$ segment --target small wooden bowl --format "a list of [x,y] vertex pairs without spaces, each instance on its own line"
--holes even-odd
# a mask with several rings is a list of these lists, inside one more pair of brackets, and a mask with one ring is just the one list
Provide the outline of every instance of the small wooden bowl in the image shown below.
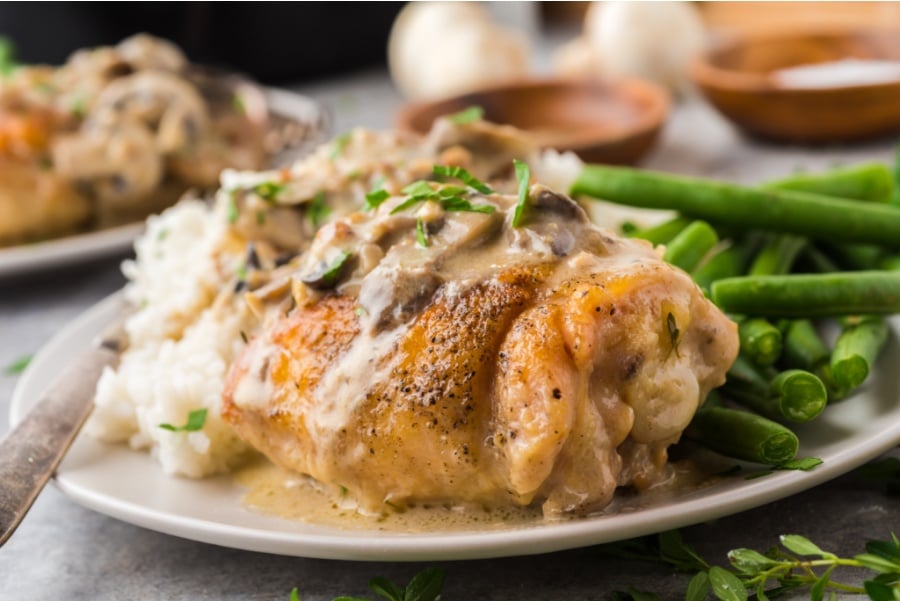
[[654,144],[667,115],[669,103],[666,93],[654,85],[633,79],[611,81],[531,80],[509,84],[441,100],[407,105],[398,112],[397,123],[400,128],[426,134],[437,117],[457,112],[471,106],[480,106],[485,110],[484,119],[494,122],[511,125],[530,133],[541,147],[574,152],[584,161],[617,164],[633,164],[646,154]]
[[860,140],[900,131],[900,80],[853,85],[798,87],[784,82],[776,73],[779,69],[851,59],[900,61],[900,33],[887,30],[826,31],[739,38],[719,45],[699,58],[692,66],[692,78],[714,106],[724,115],[749,133],[774,140],[815,143]]

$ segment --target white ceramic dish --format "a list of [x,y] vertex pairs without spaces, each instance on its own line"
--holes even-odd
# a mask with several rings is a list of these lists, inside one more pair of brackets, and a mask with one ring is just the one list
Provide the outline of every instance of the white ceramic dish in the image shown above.
[[[900,405],[897,401],[900,374],[885,367],[900,363],[900,345],[893,336],[881,360],[881,366],[864,391],[849,401],[827,409],[817,423],[801,430],[802,455],[822,457],[824,464],[810,472],[785,471],[749,481],[739,476],[676,497],[623,505],[617,513],[565,522],[454,533],[392,533],[339,529],[295,522],[255,513],[241,505],[243,490],[226,477],[195,481],[165,476],[148,454],[79,437],[57,473],[56,484],[65,494],[88,508],[137,525],[181,537],[230,547],[287,555],[354,560],[421,561],[480,558],[541,553],[628,538],[696,523],[745,510],[799,492],[835,477],[900,444]],[[115,294],[91,309],[55,336],[34,359],[14,391],[11,407],[11,423],[16,424],[49,383],[70,360],[121,311],[121,296]],[[893,320],[895,332],[900,320]]]
[[[0,246],[0,278],[25,274],[45,269],[62,267],[107,256],[124,255],[130,251],[135,240],[143,230],[143,221],[111,228],[78,234],[37,243],[4,248]],[[267,101],[273,113],[281,116],[310,124],[315,132],[308,140],[300,143],[276,157],[278,165],[285,164],[301,156],[323,141],[329,127],[329,117],[322,107],[307,97],[287,90],[267,88],[265,92]]]
[[14,276],[46,269],[84,262],[94,259],[128,252],[145,226],[142,222],[55,239],[43,242],[0,249],[0,277]]

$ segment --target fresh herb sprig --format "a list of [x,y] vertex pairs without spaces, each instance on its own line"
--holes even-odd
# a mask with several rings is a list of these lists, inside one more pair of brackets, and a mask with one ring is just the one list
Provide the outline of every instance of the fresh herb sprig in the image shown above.
[[282,184],[272,181],[266,181],[253,186],[252,191],[263,200],[267,202],[274,202],[281,193],[285,190],[286,186]]
[[8,375],[17,375],[22,373],[26,369],[33,359],[33,355],[30,354],[19,357],[6,366],[3,372]]
[[463,196],[468,192],[466,188],[452,185],[444,185],[434,188],[430,183],[423,180],[419,180],[405,187],[402,192],[409,197],[393,209],[390,214],[400,213],[426,201],[438,202],[445,211],[492,213],[496,210],[493,205],[481,204],[473,204]]
[[517,203],[514,210],[512,221],[512,226],[517,228],[521,224],[528,200],[528,193],[530,181],[530,170],[527,164],[518,160],[514,160],[514,170],[518,185],[518,196]]
[[208,410],[205,408],[189,411],[187,422],[181,426],[174,426],[168,423],[162,423],[158,425],[159,428],[173,432],[192,432],[201,430],[205,424]]
[[[893,533],[889,541],[872,540],[865,544],[866,552],[845,559],[823,550],[809,539],[799,535],[784,535],[780,537],[781,548],[773,549],[764,554],[747,548],[738,548],[727,553],[731,569],[711,565],[683,540],[678,531],[669,531],[656,536],[599,546],[601,553],[616,557],[665,563],[678,571],[694,573],[686,589],[686,601],[703,601],[711,593],[721,601],[746,601],[752,595],[759,601],[764,601],[788,591],[809,590],[812,601],[822,601],[826,592],[843,592],[866,595],[874,601],[896,601],[895,591],[900,589],[900,540]],[[861,588],[831,579],[832,572],[839,567],[867,570],[869,577]],[[660,598],[654,594],[630,589],[616,592],[616,599],[642,601]]]
[[471,188],[483,194],[492,194],[493,190],[486,184],[482,182],[468,171],[462,167],[453,165],[449,166],[437,165],[433,165],[433,171],[434,175],[450,178],[457,179],[461,181]]
[[[431,567],[424,570],[415,575],[405,587],[401,587],[387,579],[379,577],[372,578],[369,582],[369,589],[379,597],[388,601],[437,601],[443,589],[445,578],[445,570],[438,567]],[[365,598],[349,596],[336,597],[333,601],[372,601]],[[295,599],[292,592],[291,601]]]

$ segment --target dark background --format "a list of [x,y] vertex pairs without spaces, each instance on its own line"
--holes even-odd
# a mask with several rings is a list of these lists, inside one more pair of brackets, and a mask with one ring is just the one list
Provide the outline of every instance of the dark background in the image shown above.
[[237,69],[265,82],[295,82],[383,63],[386,59],[386,45],[392,21],[404,4],[400,2],[263,2],[204,2],[160,3],[152,2],[78,3],[56,2],[2,2],[0,6],[0,34],[13,41],[17,60],[24,63],[62,64],[74,49],[113,44],[134,33],[145,32],[169,39],[183,49],[192,61]]

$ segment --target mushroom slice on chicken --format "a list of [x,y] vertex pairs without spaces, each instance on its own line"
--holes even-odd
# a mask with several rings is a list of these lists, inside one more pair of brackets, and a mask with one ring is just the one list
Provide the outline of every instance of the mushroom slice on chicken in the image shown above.
[[[491,506],[540,505],[547,516],[596,510],[609,503],[617,486],[649,487],[666,475],[666,448],[677,440],[710,389],[721,384],[738,348],[735,325],[705,298],[687,274],[665,263],[647,242],[621,239],[592,225],[574,201],[540,186],[532,186],[522,226],[512,227],[515,196],[466,194],[470,208],[460,211],[461,203],[426,202],[411,209],[402,196],[384,201],[376,211],[339,220],[320,232],[294,280],[296,307],[273,309],[250,344],[230,368],[222,412],[241,437],[277,463],[347,492],[369,511],[415,502],[479,503]],[[308,277],[309,266],[322,264],[314,280]],[[380,251],[363,257],[374,244]]]

